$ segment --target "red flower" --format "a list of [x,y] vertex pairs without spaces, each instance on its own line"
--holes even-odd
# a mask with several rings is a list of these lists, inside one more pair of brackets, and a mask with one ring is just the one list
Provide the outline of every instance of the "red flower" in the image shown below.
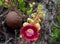
[[29,41],[33,41],[38,39],[39,34],[38,33],[38,29],[35,25],[29,24],[27,25],[22,27],[20,31],[20,33],[25,40]]

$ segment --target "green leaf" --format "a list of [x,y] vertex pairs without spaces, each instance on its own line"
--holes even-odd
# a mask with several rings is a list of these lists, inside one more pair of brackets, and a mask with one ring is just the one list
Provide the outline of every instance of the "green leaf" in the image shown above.
[[54,27],[53,28],[52,33],[50,39],[52,42],[55,42],[57,38],[58,38],[60,34],[60,30],[58,28]]
[[18,7],[21,11],[25,12],[26,11],[26,7],[24,6],[26,6],[24,0],[18,0]]
[[5,3],[4,7],[7,8],[9,8],[11,6],[7,3]]
[[25,1],[23,0],[18,0],[20,3]]
[[16,4],[16,0],[13,0],[14,4]]
[[53,27],[53,32],[56,37],[58,37],[60,32],[60,29],[59,29],[55,27],[54,29]]
[[19,6],[21,6],[19,5],[25,6],[25,4],[24,0],[18,0]]
[[60,23],[60,13],[58,13],[57,18]]
[[3,3],[3,0],[0,0],[0,5],[4,4]]
[[24,12],[25,12],[26,8],[22,6],[19,8],[19,9]]
[[28,8],[30,9],[27,9],[26,13],[29,14],[32,12],[32,8]]

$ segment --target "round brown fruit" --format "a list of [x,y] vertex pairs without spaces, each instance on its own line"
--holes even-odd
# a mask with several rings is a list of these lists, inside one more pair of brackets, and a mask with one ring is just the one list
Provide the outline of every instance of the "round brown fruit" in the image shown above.
[[7,25],[10,27],[15,28],[17,28],[20,24],[21,26],[22,20],[22,18],[14,11],[10,11],[7,15],[5,20]]

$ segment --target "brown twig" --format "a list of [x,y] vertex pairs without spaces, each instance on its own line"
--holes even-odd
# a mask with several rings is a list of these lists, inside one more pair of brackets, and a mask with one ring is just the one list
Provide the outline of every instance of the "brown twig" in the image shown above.
[[9,38],[9,40],[8,40],[3,44],[6,44],[14,38]]
[[17,41],[16,43],[17,39],[17,30],[15,28],[15,40],[14,44],[17,44]]
[[37,13],[37,15],[34,19],[34,25],[36,22],[39,18],[39,13]]
[[15,4],[11,1],[13,0],[8,0],[8,2],[15,12],[22,18],[21,12],[19,12],[16,6],[17,5],[13,5]]
[[7,39],[6,33],[1,30],[0,31],[5,37],[5,42]]
[[0,17],[4,16],[9,12],[10,8],[4,12],[2,12],[4,13],[0,15]]

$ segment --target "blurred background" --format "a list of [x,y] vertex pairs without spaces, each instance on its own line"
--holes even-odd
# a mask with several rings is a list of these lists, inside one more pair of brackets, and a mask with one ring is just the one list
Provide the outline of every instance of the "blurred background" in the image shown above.
[[[60,0],[0,0],[0,44],[60,44]],[[22,39],[20,39],[20,31],[19,33],[21,26],[22,28],[23,23],[27,21],[26,19],[29,17],[31,17],[31,14],[35,12],[36,12],[37,9],[36,9],[39,4],[42,4],[44,8],[42,11],[43,11],[44,14],[45,12],[45,17],[43,21],[42,19],[41,26],[41,32],[39,32],[40,34],[39,39],[36,41],[32,42],[28,42]],[[20,17],[20,21],[19,19],[20,23],[18,21],[17,24],[20,24],[18,27],[13,25],[14,24],[10,25],[11,22],[9,22],[7,26],[6,22],[6,18],[7,14],[11,11],[14,11],[18,13]],[[13,19],[12,17],[11,19]],[[9,18],[8,20],[10,20]]]

